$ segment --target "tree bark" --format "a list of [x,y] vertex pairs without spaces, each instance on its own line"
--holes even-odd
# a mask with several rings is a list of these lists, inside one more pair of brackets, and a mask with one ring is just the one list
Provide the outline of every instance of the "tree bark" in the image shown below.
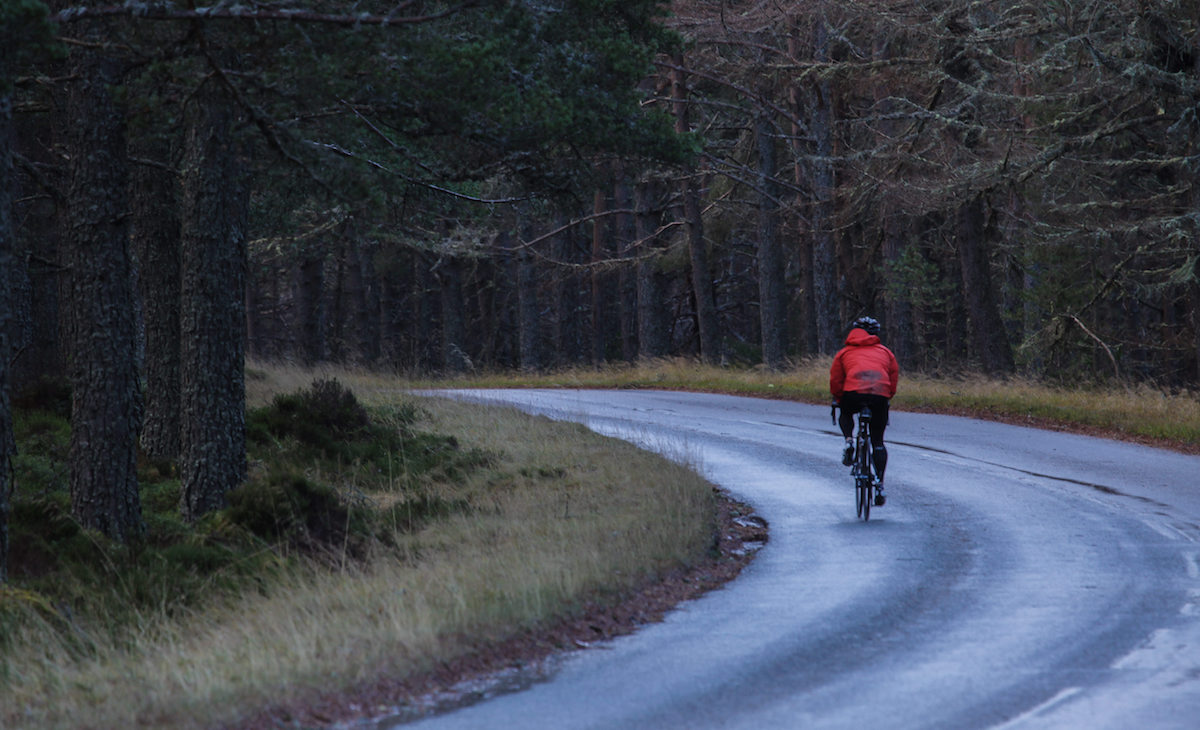
[[[885,331],[887,344],[901,363],[911,363],[915,352],[913,315],[911,302],[905,293],[894,288],[884,302]],[[900,263],[904,259],[909,234],[899,214],[889,204],[882,213],[883,256],[885,261],[894,265]]]
[[[1193,383],[1200,383],[1200,226],[1196,225],[1193,217],[1191,251],[1198,253],[1198,257],[1193,265],[1188,291],[1191,324],[1193,332],[1192,339],[1192,354],[1195,359],[1192,371]],[[1200,215],[1200,171],[1192,166],[1191,194],[1189,203],[1193,215]],[[1193,60],[1192,73],[1196,80],[1200,80],[1200,32],[1193,32],[1192,56]],[[1200,4],[1193,4],[1192,9],[1192,29],[1200,29]],[[1193,135],[1188,146],[1193,160],[1200,149],[1197,139]]]
[[326,330],[325,269],[325,252],[322,247],[303,255],[297,272],[296,289],[296,315],[299,319],[300,353],[305,365],[312,366],[324,361],[327,355]]
[[123,63],[90,50],[78,49],[75,81],[68,95],[68,118],[75,121],[70,133],[71,179],[69,190],[69,232],[65,249],[69,375],[72,388],[72,423],[69,459],[72,513],[81,524],[118,540],[128,540],[144,532],[136,471],[137,443],[142,414],[137,370],[133,283],[128,222],[128,176],[124,113],[114,93],[123,85]]
[[133,144],[134,155],[163,165],[134,165],[132,177],[132,242],[139,261],[138,268],[144,319],[145,363],[145,410],[141,440],[142,448],[151,459],[174,460],[179,456],[180,402],[180,235],[176,178],[172,165],[169,142],[161,139],[145,139]]
[[[618,270],[618,294],[621,344],[623,359],[627,362],[634,362],[638,356],[638,345],[637,278],[636,266],[624,262]],[[615,230],[618,252],[623,260],[638,254],[639,250],[635,248],[636,236],[636,225],[633,214],[617,212]],[[633,207],[632,195],[630,191],[630,183],[623,171],[618,169],[614,190],[614,208],[618,210],[627,210]]]
[[[800,291],[799,296],[800,344],[802,354],[820,353],[821,349],[818,335],[817,310],[814,292],[814,238],[811,225],[806,225],[804,216],[797,213],[794,217],[794,227],[796,240]],[[806,129],[798,122],[802,117],[804,92],[798,83],[792,83],[788,89],[789,101],[793,118],[791,125],[791,147],[793,159],[793,181],[797,190],[795,201],[796,211],[803,211],[807,206],[806,194],[802,191],[806,183],[806,171],[803,162],[802,142]],[[788,34],[788,55],[799,62],[801,45],[799,28],[794,26]]]
[[67,235],[65,192],[69,182],[66,171],[57,159],[60,150],[66,146],[66,122],[61,115],[48,123],[31,115],[13,117],[13,155],[19,154],[31,165],[44,172],[45,178],[37,179],[13,169],[13,221],[20,220],[20,231],[13,230],[13,266],[9,283],[12,306],[9,316],[16,320],[9,329],[12,358],[9,364],[10,387],[14,393],[40,382],[68,380],[63,322],[67,313],[62,304],[66,281],[61,265],[61,250]]
[[[690,268],[690,281],[701,360],[710,365],[719,364],[723,357],[718,316],[709,265],[708,251],[704,239],[704,226],[701,207],[701,192],[697,169],[686,170],[681,186],[682,201]],[[691,133],[689,92],[682,54],[676,54],[673,59],[674,68],[671,73],[672,95],[672,110],[675,120],[675,131],[679,134]]]
[[[13,270],[14,233],[12,215],[12,151],[14,138],[12,119],[12,96],[0,88],[0,585],[7,581],[7,561],[9,545],[9,522],[11,491],[13,483],[12,460],[15,450],[9,394],[9,364],[10,360],[9,313],[12,309],[10,274]],[[7,82],[7,67],[0,61],[0,84]]]
[[348,341],[350,336],[348,332],[348,304],[345,298],[346,280],[348,272],[345,241],[339,236],[334,243],[330,258],[332,273],[332,282],[329,298],[330,315],[327,320],[328,324],[327,347],[327,358],[333,363],[344,363],[348,361],[349,355]]
[[638,185],[635,191],[635,202],[637,213],[635,217],[636,236],[639,243],[639,262],[637,266],[638,333],[640,358],[664,358],[669,352],[669,335],[666,306],[659,257],[651,254],[659,248],[655,242],[661,211],[657,210],[659,194],[657,183],[645,182]]
[[[884,331],[887,344],[901,363],[911,363],[915,353],[912,308],[909,293],[893,282],[887,289],[883,307]],[[904,261],[909,243],[909,217],[896,202],[891,191],[885,189],[879,201],[877,216],[882,237],[882,253],[887,269],[894,273]],[[879,146],[886,149],[898,134],[898,123],[891,119],[895,106],[890,99],[891,89],[882,81],[874,87],[874,100],[884,118],[880,123],[876,139]],[[873,61],[886,63],[891,60],[890,39],[885,37],[875,39],[873,50]],[[898,162],[890,171],[898,174],[901,166]]]
[[606,209],[606,197],[603,191],[597,189],[594,194],[593,207],[594,219],[592,225],[590,300],[591,316],[591,358],[594,366],[605,362],[608,339],[610,318],[607,314],[611,297],[609,291],[609,275],[599,264],[607,258],[605,247],[606,219],[602,215]]
[[983,198],[977,195],[959,209],[957,222],[958,236],[958,253],[967,313],[970,324],[971,340],[984,371],[989,374],[1010,374],[1015,368],[1013,356],[993,290],[989,251],[986,238],[986,212]]
[[380,324],[378,316],[379,280],[372,266],[371,250],[364,250],[364,242],[358,235],[356,230],[352,230],[348,242],[350,249],[352,269],[350,273],[349,292],[354,309],[356,356],[359,362],[368,366],[373,365],[378,361],[380,353]]
[[495,269],[496,274],[491,299],[491,310],[493,314],[489,327],[494,341],[492,362],[511,368],[520,366],[519,292],[516,283],[517,277],[515,257],[512,245],[513,235],[507,231],[503,231],[498,234],[494,243],[498,260]]
[[540,325],[540,306],[538,300],[538,282],[534,255],[523,242],[517,256],[518,319],[519,327],[519,356],[521,370],[535,372],[542,369]]
[[440,285],[442,317],[442,345],[444,368],[451,373],[462,373],[471,369],[471,361],[467,354],[465,313],[463,304],[462,267],[460,260],[448,255],[441,261],[436,270]]
[[[813,289],[818,348],[822,354],[833,354],[841,345],[841,331],[834,217],[835,173],[833,165],[834,141],[832,87],[828,80],[820,80],[815,85],[812,95],[812,132],[816,141],[816,151],[812,181],[813,194],[816,201],[813,208]],[[814,35],[815,60],[819,63],[829,61],[829,43],[828,30],[823,19],[815,18]]]
[[244,362],[245,323],[244,310],[247,192],[231,136],[232,108],[211,79],[202,86],[186,109],[186,149],[182,175],[182,262],[181,351],[182,419],[181,444],[182,514],[188,522],[225,505],[225,495],[243,480],[246,472]]
[[[573,228],[568,228],[554,237],[555,259],[570,265],[557,275],[555,281],[555,338],[557,353],[556,362],[560,365],[576,365],[584,360],[584,337],[586,329],[583,321],[581,295],[584,283],[573,264],[582,263],[586,253],[578,244],[577,234]],[[565,226],[567,222],[564,216],[556,225]]]
[[780,370],[785,366],[787,350],[787,319],[784,283],[784,264],[778,237],[778,196],[775,178],[777,167],[775,141],[769,118],[764,110],[756,118],[755,129],[759,167],[759,193],[757,253],[760,329],[763,362],[769,370]]

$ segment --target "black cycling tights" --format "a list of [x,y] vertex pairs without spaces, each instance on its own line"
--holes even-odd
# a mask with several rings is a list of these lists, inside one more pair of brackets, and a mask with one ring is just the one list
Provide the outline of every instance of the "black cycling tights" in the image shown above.
[[872,449],[872,455],[876,473],[879,479],[883,479],[887,463],[887,452],[884,443],[884,434],[888,421],[889,399],[884,396],[854,392],[845,392],[839,400],[840,410],[839,425],[845,438],[852,438],[854,425],[854,416],[865,406],[870,408],[872,415],[869,432]]

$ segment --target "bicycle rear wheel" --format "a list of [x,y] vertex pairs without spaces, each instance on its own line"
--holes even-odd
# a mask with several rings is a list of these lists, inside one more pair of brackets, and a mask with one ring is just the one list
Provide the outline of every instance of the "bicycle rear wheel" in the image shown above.
[[865,521],[869,520],[871,501],[871,489],[869,480],[859,476],[856,480],[856,504],[857,516]]
[[857,439],[855,456],[856,462],[855,474],[856,496],[856,506],[858,516],[865,521],[869,520],[872,503],[874,498],[873,489],[872,463],[870,453],[870,446],[867,434],[860,421],[860,432]]

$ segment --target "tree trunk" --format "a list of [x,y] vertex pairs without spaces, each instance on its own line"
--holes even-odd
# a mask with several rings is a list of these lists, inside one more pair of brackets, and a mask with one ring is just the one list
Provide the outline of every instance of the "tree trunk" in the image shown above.
[[[901,363],[912,363],[915,350],[913,335],[913,321],[911,300],[908,292],[893,283],[886,291],[883,309],[884,328],[887,344]],[[900,207],[889,190],[884,189],[879,201],[877,215],[882,238],[882,251],[886,269],[894,275],[905,260],[909,239],[909,217]],[[874,89],[874,100],[884,119],[880,122],[876,140],[880,148],[887,149],[898,134],[899,124],[891,119],[895,104],[890,101],[891,90],[886,82],[879,82]],[[880,37],[875,40],[873,48],[873,61],[881,63],[891,61],[890,38]],[[902,166],[898,163],[888,171],[898,175]]]
[[471,369],[472,365],[467,353],[465,314],[463,305],[462,266],[460,261],[453,257],[447,257],[442,260],[437,268],[437,277],[440,283],[442,318],[442,344],[444,368],[451,373],[461,373]]
[[[813,208],[813,289],[818,348],[822,354],[832,354],[842,345],[839,301],[834,212],[835,177],[832,159],[834,143],[832,88],[828,80],[817,81],[812,94],[812,133],[816,141],[816,151],[812,181],[813,194],[816,201]],[[819,63],[829,61],[829,44],[828,31],[822,18],[816,18],[814,25],[815,60]]]
[[[554,244],[556,248],[555,258],[570,265],[559,274],[555,281],[555,308],[557,313],[555,319],[555,339],[557,351],[556,361],[561,365],[576,365],[584,360],[584,338],[585,328],[582,319],[582,304],[581,300],[582,280],[574,264],[582,262],[583,253],[573,228],[568,228],[554,237]],[[558,224],[565,226],[567,222],[564,217]]]
[[787,351],[787,319],[784,283],[784,264],[777,233],[778,203],[777,184],[775,178],[777,164],[774,136],[771,132],[770,120],[764,111],[757,117],[755,129],[759,166],[759,194],[757,255],[760,327],[763,362],[770,370],[780,370],[785,366]]
[[519,350],[520,366],[522,370],[533,372],[541,369],[540,307],[538,301],[538,283],[535,259],[527,244],[522,243],[517,255],[518,318],[519,328]]
[[306,253],[301,260],[297,274],[296,308],[299,321],[300,351],[302,361],[305,365],[312,366],[324,361],[327,355],[326,330],[325,267],[325,252],[322,247],[317,250]]
[[[637,322],[638,324],[636,266],[623,262],[618,271],[618,292],[620,332],[623,359],[627,362],[634,362],[638,356]],[[616,213],[615,236],[620,257],[626,260],[639,254],[640,250],[635,247],[636,239],[636,225],[633,215],[628,213]],[[619,169],[614,190],[614,207],[618,210],[627,210],[633,207],[630,183],[623,173]]]
[[609,277],[606,271],[598,264],[607,258],[605,246],[606,219],[602,216],[606,208],[606,195],[598,189],[594,194],[591,251],[592,268],[591,273],[591,358],[594,365],[598,365],[606,361],[606,354],[610,319],[607,315],[611,298],[609,292]]
[[[915,350],[912,305],[906,293],[893,288],[884,303],[885,332],[887,344],[901,363],[912,363]],[[884,260],[894,267],[903,260],[908,243],[908,231],[898,215],[886,212],[890,207],[889,205],[882,216],[883,252]]]
[[993,292],[989,253],[986,238],[986,212],[983,198],[977,195],[959,209],[957,225],[958,233],[958,255],[962,277],[963,289],[973,346],[985,372],[989,374],[1009,374],[1015,369],[1012,351]]
[[345,299],[346,279],[348,271],[346,258],[347,254],[345,242],[339,235],[332,246],[331,264],[333,280],[329,297],[330,315],[327,319],[328,326],[327,343],[327,357],[331,362],[343,364],[347,362],[349,356],[348,347],[348,319],[347,303]]
[[[1192,348],[1195,363],[1192,371],[1193,383],[1200,383],[1200,259],[1196,260],[1191,275],[1191,279],[1188,287],[1191,322],[1193,331]],[[1200,171],[1193,166],[1190,206],[1193,216],[1200,215]],[[1193,63],[1192,72],[1195,80],[1200,80],[1200,32],[1194,32],[1192,53]],[[1200,253],[1200,227],[1193,222],[1191,229],[1191,251]],[[1193,4],[1192,9],[1192,29],[1200,29],[1200,4]],[[1189,151],[1193,160],[1199,150],[1196,138],[1193,134],[1189,144]]]
[[[13,154],[20,154],[31,165],[45,172],[47,179],[35,179],[28,174],[13,178],[13,221],[20,221],[20,235],[13,231],[14,265],[9,283],[13,306],[9,315],[17,320],[9,329],[11,358],[9,364],[10,389],[15,393],[42,381],[67,381],[67,369],[63,323],[66,313],[62,304],[66,281],[61,265],[61,250],[68,233],[64,195],[70,180],[56,154],[65,147],[67,126],[61,116],[47,124],[39,115],[22,115],[12,118]],[[18,179],[28,187],[19,187]]]
[[69,461],[72,511],[77,521],[114,539],[127,540],[144,532],[136,471],[137,441],[142,416],[136,359],[136,342],[132,269],[129,253],[128,182],[124,112],[115,95],[123,81],[122,63],[91,51],[78,48],[77,78],[68,95],[68,116],[76,122],[70,133],[71,179],[68,196],[70,232],[66,244],[69,372],[72,389],[72,423]]
[[[15,450],[9,395],[10,341],[8,335],[9,313],[13,309],[10,294],[10,274],[13,270],[14,233],[12,215],[12,151],[14,138],[12,120],[12,96],[0,88],[0,585],[7,581],[7,561],[9,542],[10,497],[13,483],[12,460]],[[7,83],[7,67],[0,61],[0,84]]]
[[[685,174],[681,187],[691,276],[690,281],[701,357],[704,362],[711,365],[720,363],[722,359],[719,324],[708,259],[700,201],[700,187],[696,172],[693,168]],[[677,54],[673,59],[675,67],[671,73],[673,106],[676,133],[683,134],[690,132],[688,92],[682,54]]]
[[[820,353],[814,289],[814,239],[811,226],[806,226],[804,216],[796,213],[793,224],[797,246],[797,263],[800,290],[799,295],[800,344],[802,354]],[[806,131],[799,121],[802,117],[803,107],[803,92],[799,84],[794,83],[789,86],[788,92],[793,120],[791,124],[793,167],[792,176],[797,191],[794,203],[797,211],[805,210],[808,202],[803,190],[806,183],[806,171],[802,161],[804,156],[802,145]],[[788,54],[791,59],[800,60],[800,30],[794,26],[788,34]]]
[[182,174],[181,218],[183,249],[182,266],[181,347],[182,423],[181,449],[182,513],[188,522],[225,505],[225,496],[245,477],[244,302],[246,243],[247,190],[231,137],[232,108],[211,79],[202,86],[186,109],[186,150]]
[[380,352],[380,324],[378,316],[379,280],[373,269],[371,252],[364,249],[364,242],[358,235],[356,230],[352,230],[349,238],[351,270],[349,284],[349,295],[353,306],[355,327],[355,345],[357,361],[368,366],[373,365],[378,361]]
[[669,334],[662,276],[659,257],[651,254],[659,249],[655,241],[661,211],[656,210],[659,196],[657,183],[647,182],[636,186],[635,197],[637,214],[635,220],[639,257],[637,268],[637,299],[639,352],[641,358],[663,358],[669,353]]
[[517,245],[517,327],[521,337],[520,346],[521,369],[531,372],[541,370],[542,365],[541,352],[541,307],[538,300],[538,266],[533,252],[525,241],[533,238],[532,227],[522,212],[520,223],[522,239]]
[[497,276],[492,299],[493,323],[492,336],[495,340],[493,362],[508,368],[519,367],[520,359],[519,291],[516,285],[517,275],[514,251],[512,247],[513,236],[510,232],[504,231],[497,235],[494,245],[498,252],[498,261],[496,265]]
[[141,445],[151,459],[174,460],[179,456],[180,400],[180,235],[175,176],[168,141],[147,139],[133,145],[134,155],[163,165],[136,164],[132,176],[132,242],[139,261],[139,280],[143,308],[145,340],[145,409]]

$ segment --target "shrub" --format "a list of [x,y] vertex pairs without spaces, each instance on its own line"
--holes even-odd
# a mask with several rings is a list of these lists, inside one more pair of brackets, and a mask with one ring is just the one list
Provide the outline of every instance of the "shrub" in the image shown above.
[[293,471],[281,469],[268,473],[265,477],[249,481],[229,493],[227,515],[231,522],[264,539],[304,547],[328,546],[335,547],[344,544],[349,517],[347,508],[341,503],[333,489],[327,486],[313,483],[303,476]]
[[247,436],[250,442],[262,445],[275,440],[294,439],[303,446],[316,450],[325,458],[340,459],[348,462],[358,457],[352,444],[370,440],[374,435],[369,415],[351,391],[342,386],[337,380],[315,380],[309,389],[290,394],[278,394],[269,406],[252,411],[247,417]]

